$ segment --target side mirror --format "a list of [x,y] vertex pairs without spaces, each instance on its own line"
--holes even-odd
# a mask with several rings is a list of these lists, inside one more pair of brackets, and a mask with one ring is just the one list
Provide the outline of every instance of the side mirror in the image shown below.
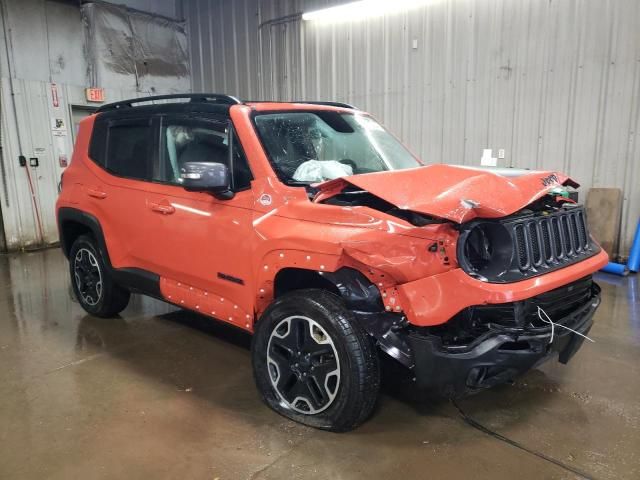
[[217,198],[222,199],[229,199],[235,195],[231,189],[230,173],[228,167],[222,163],[200,162],[187,162],[182,165],[181,172],[182,185],[187,191],[210,192]]

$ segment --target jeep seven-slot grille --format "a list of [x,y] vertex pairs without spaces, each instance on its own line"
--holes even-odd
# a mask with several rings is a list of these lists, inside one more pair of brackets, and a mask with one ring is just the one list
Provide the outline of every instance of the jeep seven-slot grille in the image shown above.
[[540,266],[544,263],[550,265],[568,263],[583,256],[590,247],[589,239],[584,212],[582,208],[577,208],[550,216],[535,216],[515,223],[514,228],[515,251],[517,252],[519,269],[524,272]]
[[[584,208],[578,205],[571,205],[552,211],[538,212],[524,211],[516,215],[500,219],[479,219],[464,225],[462,230],[458,248],[458,257],[462,268],[472,276],[491,283],[509,283],[544,274],[574,264],[597,254],[601,250],[589,235]],[[473,256],[479,256],[483,248],[487,249],[482,258],[491,258],[480,267],[478,262],[472,263]],[[470,235],[479,228],[483,233]],[[479,244],[479,238],[484,240]]]

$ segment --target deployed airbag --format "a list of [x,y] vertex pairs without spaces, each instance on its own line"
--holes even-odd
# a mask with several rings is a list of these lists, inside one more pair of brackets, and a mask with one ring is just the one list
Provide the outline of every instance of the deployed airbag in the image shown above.
[[330,180],[346,176],[353,175],[353,170],[351,166],[334,160],[321,161],[317,160],[310,160],[301,164],[294,173],[293,180],[303,182],[321,182],[326,180]]

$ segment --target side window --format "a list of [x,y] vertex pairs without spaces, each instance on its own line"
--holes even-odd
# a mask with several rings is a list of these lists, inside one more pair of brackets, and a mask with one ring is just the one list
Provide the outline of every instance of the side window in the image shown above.
[[105,152],[108,123],[103,117],[99,116],[95,119],[90,141],[89,150],[89,156],[94,162],[103,167],[105,166]]
[[[163,120],[161,131],[161,146],[160,165],[154,180],[179,185],[181,184],[180,172],[183,164],[189,162],[200,162],[223,163],[229,167],[230,159],[229,145],[230,129],[226,123],[202,120],[195,120],[183,118],[172,118],[168,117]],[[234,190],[247,188],[252,178],[246,159],[236,139],[233,139],[233,167]]]
[[108,129],[105,168],[117,175],[124,177],[142,180],[152,180],[154,173],[153,148],[153,133],[150,119],[141,119],[139,120],[121,120],[110,122]]

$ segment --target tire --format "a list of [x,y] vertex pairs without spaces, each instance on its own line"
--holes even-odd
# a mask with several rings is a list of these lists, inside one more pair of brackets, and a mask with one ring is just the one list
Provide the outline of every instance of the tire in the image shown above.
[[75,240],[71,248],[69,256],[69,263],[72,288],[77,300],[85,311],[94,316],[106,318],[115,316],[125,309],[129,302],[130,292],[116,284],[107,269],[103,254],[93,238],[87,235],[82,235]]
[[273,302],[259,320],[252,343],[252,362],[255,381],[265,403],[278,413],[297,422],[317,428],[337,432],[349,431],[363,423],[372,413],[377,400],[380,383],[380,371],[378,355],[373,341],[361,328],[338,296],[326,291],[314,289],[305,289],[287,293]]

